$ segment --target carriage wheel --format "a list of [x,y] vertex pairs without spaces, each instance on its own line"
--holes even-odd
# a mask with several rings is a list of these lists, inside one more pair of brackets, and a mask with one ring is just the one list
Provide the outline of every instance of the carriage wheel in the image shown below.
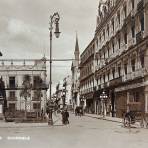
[[128,127],[129,128],[131,124],[131,119],[128,115],[128,117],[124,117],[124,127]]
[[143,118],[140,122],[140,127],[143,128],[144,128],[144,122]]

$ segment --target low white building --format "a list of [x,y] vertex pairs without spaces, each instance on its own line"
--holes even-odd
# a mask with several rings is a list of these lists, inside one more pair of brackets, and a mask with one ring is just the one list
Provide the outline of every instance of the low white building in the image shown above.
[[[0,76],[4,82],[5,84],[6,95],[7,105],[8,110],[13,111],[22,111],[27,110],[27,112],[41,112],[42,108],[44,111],[46,104],[47,98],[47,94],[46,94],[48,87],[46,81],[46,59],[44,56],[44,58],[37,60],[33,61],[25,60],[8,60],[3,59],[0,65]],[[30,90],[28,90],[29,94],[25,99],[24,95],[22,94],[24,87],[24,80],[27,76],[28,77],[30,81]]]

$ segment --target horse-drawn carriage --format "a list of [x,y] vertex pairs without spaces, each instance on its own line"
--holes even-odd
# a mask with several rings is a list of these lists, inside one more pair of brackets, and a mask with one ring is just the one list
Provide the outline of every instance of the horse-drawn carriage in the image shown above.
[[84,115],[84,111],[82,106],[77,106],[75,109],[75,116],[80,116]]
[[128,112],[124,114],[123,121],[124,127],[129,127],[130,129],[131,125],[132,125],[138,122],[139,122],[141,127],[143,127],[148,128],[148,113],[146,113],[142,107],[141,103],[139,102],[129,102],[127,105],[127,106],[129,110]]

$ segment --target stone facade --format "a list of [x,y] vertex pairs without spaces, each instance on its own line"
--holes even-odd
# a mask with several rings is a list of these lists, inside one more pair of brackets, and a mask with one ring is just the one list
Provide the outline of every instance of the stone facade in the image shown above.
[[94,88],[95,84],[94,73],[95,72],[94,69],[94,63],[95,49],[95,45],[94,38],[83,52],[80,57],[81,58],[80,61],[81,61],[80,65],[79,69],[80,67],[80,99],[84,102],[85,106],[87,112],[94,113],[94,106],[95,108],[94,103],[95,103],[94,100]]
[[[0,76],[4,82],[5,83],[6,97],[8,110],[13,111],[11,112],[20,111],[24,111],[26,108],[27,112],[41,112],[41,109],[45,109],[47,98],[46,91],[47,93],[48,86],[46,80],[46,60],[44,57],[43,59],[34,61],[22,60],[23,61],[11,60],[3,59],[1,64],[0,67]],[[24,78],[27,77],[31,80],[30,81],[31,86],[29,92],[30,92],[30,96],[25,99],[21,93],[24,88],[23,89]],[[37,86],[37,81],[40,80],[41,80],[39,84],[41,85],[39,86]],[[38,94],[37,91],[39,92],[40,90],[40,96],[36,95]]]
[[[94,38],[87,48],[84,51],[81,55],[80,76],[80,81],[81,93],[84,97],[89,91],[95,95],[89,95],[92,99],[91,103],[95,112],[99,114],[101,110],[101,106],[100,95],[104,90],[108,96],[108,100],[109,104],[108,114],[113,116],[122,117],[124,113],[130,110],[138,110],[148,112],[148,80],[147,82],[148,76],[148,56],[147,58],[148,52],[148,0],[107,0],[104,2],[100,1],[98,9],[97,24]],[[91,46],[94,47],[92,57],[89,48],[91,49]],[[95,61],[89,68],[89,62],[92,63]]]

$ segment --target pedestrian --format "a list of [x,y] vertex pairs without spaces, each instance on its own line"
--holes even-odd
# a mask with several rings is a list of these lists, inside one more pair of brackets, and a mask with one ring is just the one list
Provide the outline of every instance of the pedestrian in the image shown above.
[[65,113],[65,124],[69,124],[69,113],[66,108]]
[[43,107],[41,110],[41,118],[43,121],[44,114]]
[[64,110],[61,111],[62,119],[62,123],[65,124],[65,114]]
[[68,109],[64,110],[61,112],[62,116],[62,122],[64,125],[69,124],[69,118],[68,120],[69,116],[69,112],[66,110]]

